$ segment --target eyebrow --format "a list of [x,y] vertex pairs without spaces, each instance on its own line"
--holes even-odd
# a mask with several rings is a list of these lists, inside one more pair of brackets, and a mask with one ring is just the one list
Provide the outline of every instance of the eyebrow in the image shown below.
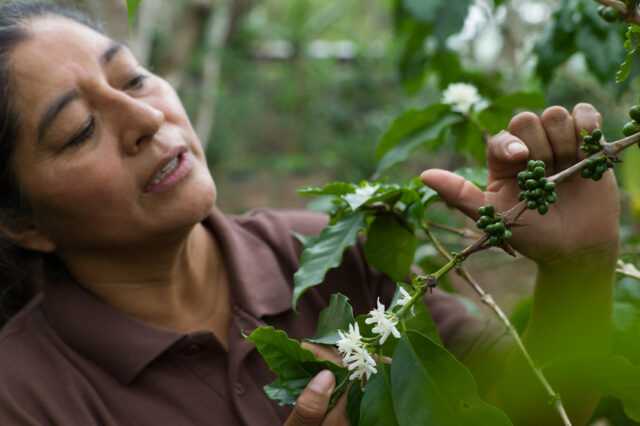
[[[80,97],[80,92],[76,89],[71,89],[53,101],[46,110],[41,119],[38,128],[38,143],[41,143],[47,131],[56,118],[64,109],[69,104]],[[104,66],[108,65],[117,54],[118,53],[123,50],[123,44],[115,42],[113,42],[106,51],[103,52],[100,56],[100,63]]]

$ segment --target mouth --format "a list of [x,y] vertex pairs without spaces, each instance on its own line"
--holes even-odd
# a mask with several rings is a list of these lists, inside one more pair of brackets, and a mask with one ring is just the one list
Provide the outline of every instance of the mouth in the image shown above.
[[144,192],[161,192],[169,189],[189,174],[193,166],[193,160],[191,155],[188,151],[186,147],[182,146],[171,150],[159,163],[155,171],[145,186]]

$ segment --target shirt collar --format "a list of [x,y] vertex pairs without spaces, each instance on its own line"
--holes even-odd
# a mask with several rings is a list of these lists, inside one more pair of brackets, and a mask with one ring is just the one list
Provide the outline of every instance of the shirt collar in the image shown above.
[[[141,371],[176,342],[183,338],[183,334],[151,326],[121,312],[104,302],[67,275],[44,285],[43,310],[51,325],[66,344],[113,375],[123,384],[130,384]],[[209,216],[202,222],[213,234],[219,243],[225,260],[233,302],[235,306],[257,318],[283,313],[291,309],[291,291],[289,281],[280,267],[278,260],[270,246],[231,217],[227,217],[214,208]]]

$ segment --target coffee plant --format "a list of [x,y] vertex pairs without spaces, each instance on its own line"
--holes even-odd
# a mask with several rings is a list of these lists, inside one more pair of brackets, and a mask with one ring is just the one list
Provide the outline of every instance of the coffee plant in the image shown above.
[[[466,69],[460,56],[447,45],[447,39],[461,30],[472,0],[395,0],[393,4],[395,35],[402,45],[398,62],[401,81],[409,93],[418,93],[430,79],[442,91],[439,101],[401,113],[392,122],[376,146],[377,173],[371,180],[358,183],[338,182],[299,190],[303,196],[323,197],[328,203],[329,223],[318,236],[299,236],[303,245],[300,266],[294,277],[293,308],[309,289],[322,284],[327,272],[339,266],[346,249],[362,242],[368,263],[396,282],[396,293],[388,307],[379,301],[368,314],[356,315],[345,295],[333,294],[327,307],[321,312],[315,335],[304,340],[333,348],[342,356],[342,365],[322,360],[284,332],[268,326],[258,328],[248,336],[278,379],[264,389],[268,396],[282,404],[292,404],[315,374],[329,368],[337,378],[333,401],[347,393],[349,418],[352,426],[390,425],[513,425],[512,420],[500,409],[484,400],[472,373],[445,348],[422,298],[442,283],[449,272],[457,271],[500,322],[544,391],[561,424],[572,425],[562,397],[545,377],[552,369],[572,368],[569,364],[538,365],[520,337],[529,316],[530,303],[523,303],[514,310],[513,322],[470,274],[463,263],[474,254],[496,247],[514,256],[510,242],[526,211],[543,216],[563,202],[556,189],[574,175],[598,181],[621,161],[622,153],[640,141],[640,104],[632,107],[621,139],[609,143],[601,129],[581,133],[584,159],[551,176],[544,161],[531,160],[517,176],[519,202],[503,212],[488,204],[479,208],[475,231],[455,229],[429,220],[430,209],[442,200],[417,178],[403,183],[391,183],[383,177],[390,168],[409,160],[418,149],[453,149],[475,164],[484,164],[487,138],[505,127],[516,111],[543,108],[544,98],[538,91],[503,91],[496,80]],[[556,70],[577,52],[583,53],[589,73],[618,95],[628,90],[639,70],[636,59],[640,45],[640,17],[637,0],[562,0],[534,50],[537,60],[535,72],[543,87],[549,84]],[[632,263],[637,253],[625,251],[617,266],[621,278],[615,289],[613,344],[611,354],[589,361],[591,368],[583,369],[595,388],[624,409],[616,414],[625,425],[640,421],[640,271]],[[439,266],[420,274],[412,267],[421,247],[431,247],[442,259]],[[433,230],[440,228],[474,242],[457,251],[449,251]],[[456,171],[481,187],[485,184],[486,170],[471,167]],[[603,416],[612,415],[606,403],[597,408]],[[138,2],[128,1],[133,20]],[[496,8],[508,1],[494,0]]]

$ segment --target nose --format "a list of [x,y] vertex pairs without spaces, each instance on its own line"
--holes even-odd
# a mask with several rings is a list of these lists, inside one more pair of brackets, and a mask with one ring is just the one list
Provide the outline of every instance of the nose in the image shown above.
[[159,130],[165,120],[165,116],[163,112],[144,100],[138,99],[121,92],[113,91],[109,99],[108,109],[112,114],[112,122],[116,130],[117,136],[121,143],[121,147],[126,155],[136,155],[144,146],[148,142],[152,140],[154,136]]

